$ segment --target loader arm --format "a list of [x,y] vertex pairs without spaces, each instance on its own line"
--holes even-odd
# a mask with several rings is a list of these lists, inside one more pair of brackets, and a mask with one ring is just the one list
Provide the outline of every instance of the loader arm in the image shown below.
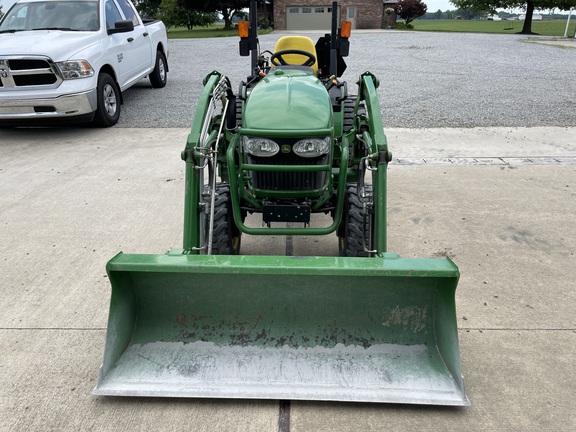
[[359,101],[364,101],[368,117],[360,120],[359,131],[362,131],[362,137],[370,150],[364,162],[366,167],[372,173],[372,179],[374,203],[374,248],[377,254],[381,254],[387,251],[387,236],[386,232],[387,222],[387,167],[392,158],[391,152],[389,152],[382,122],[382,115],[377,93],[377,89],[379,82],[375,76],[368,71],[360,76],[359,87]]
[[[218,122],[222,120],[222,112],[215,112],[215,89],[222,87],[227,79],[215,70],[204,79],[204,88],[197,103],[197,109],[185,147],[181,154],[181,158],[186,164],[185,174],[186,182],[184,202],[184,217],[183,242],[184,254],[199,254],[201,246],[200,231],[201,227],[198,221],[200,212],[201,192],[204,179],[204,171],[198,168],[207,163],[207,157],[216,150],[211,144],[216,140]],[[222,89],[216,96],[225,97]]]

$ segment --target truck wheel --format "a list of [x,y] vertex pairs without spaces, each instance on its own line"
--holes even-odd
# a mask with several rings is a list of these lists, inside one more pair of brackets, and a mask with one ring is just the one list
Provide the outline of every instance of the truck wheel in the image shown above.
[[119,89],[114,79],[109,75],[105,73],[101,73],[98,78],[97,93],[97,109],[93,121],[96,126],[103,127],[109,127],[115,125],[118,121],[120,114],[121,97]]
[[149,78],[151,84],[153,88],[164,88],[167,82],[167,61],[165,55],[161,51],[157,51],[156,58],[155,66],[154,70],[150,73]]
[[[236,226],[233,219],[229,185],[228,184],[218,183],[216,186],[216,192],[214,214],[214,229],[212,241],[212,255],[235,255],[239,254],[241,241],[241,232]],[[208,211],[205,220],[205,232],[207,237],[209,231],[210,217],[210,197],[208,197],[207,207]]]
[[[339,251],[341,256],[352,257],[367,257],[371,255],[365,249],[372,250],[373,238],[374,215],[370,208],[365,209],[364,203],[358,197],[356,185],[349,185],[347,188],[341,225],[338,230]],[[367,192],[372,193],[372,187],[370,184],[365,186]]]

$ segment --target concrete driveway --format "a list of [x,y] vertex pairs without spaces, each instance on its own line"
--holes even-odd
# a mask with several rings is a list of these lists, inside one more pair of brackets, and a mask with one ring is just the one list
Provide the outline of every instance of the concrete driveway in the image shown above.
[[[159,253],[181,245],[184,165],[178,158],[187,134],[187,129],[110,129],[0,130],[0,238],[1,309],[0,322],[0,431],[152,430],[243,431],[518,430],[574,430],[576,423],[574,361],[576,357],[575,278],[576,231],[572,228],[576,206],[576,128],[388,129],[395,156],[389,172],[389,249],[406,257],[451,256],[463,273],[456,296],[462,367],[472,406],[464,409],[390,405],[230,400],[192,400],[95,397],[91,395],[102,358],[110,291],[104,268],[106,262],[120,250],[133,253]],[[324,238],[293,238],[294,254],[337,254],[336,238],[332,236]],[[247,253],[263,246],[249,237],[243,241]],[[282,244],[266,245],[271,253],[282,252]]]

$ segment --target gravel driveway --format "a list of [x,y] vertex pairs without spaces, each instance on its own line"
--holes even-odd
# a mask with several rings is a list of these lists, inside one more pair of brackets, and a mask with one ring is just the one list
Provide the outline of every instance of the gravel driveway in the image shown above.
[[[348,67],[343,77],[352,85],[361,73],[369,69],[382,80],[379,91],[385,126],[413,128],[497,126],[576,126],[576,71],[574,67],[575,49],[528,43],[526,36],[452,33],[391,32],[357,32],[352,34],[350,55],[346,60]],[[246,79],[250,69],[250,58],[238,56],[238,38],[225,38],[170,40],[169,79],[167,88],[153,91],[146,79],[125,93],[123,111],[118,127],[187,127],[191,124],[203,77],[213,70],[217,70],[229,76],[236,90],[240,80]],[[261,49],[271,49],[283,32],[260,36]],[[320,34],[309,34],[315,42]],[[355,92],[355,86],[351,85],[351,92]]]

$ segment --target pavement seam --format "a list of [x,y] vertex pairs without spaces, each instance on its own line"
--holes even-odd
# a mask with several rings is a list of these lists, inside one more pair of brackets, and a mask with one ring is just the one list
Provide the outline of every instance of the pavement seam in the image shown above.
[[483,331],[559,331],[576,332],[576,328],[549,328],[551,329],[545,328],[475,328],[459,327],[458,330],[463,330],[468,331],[472,330]]
[[105,331],[107,327],[89,328],[82,328],[60,327],[49,327],[51,328],[43,327],[0,327],[0,330],[29,330],[52,331]]
[[278,432],[290,432],[290,408],[291,404],[289,400],[279,400],[279,411]]
[[481,157],[399,157],[392,160],[391,164],[396,165],[466,165],[489,166],[493,165],[500,166],[526,166],[543,165],[566,166],[576,165],[576,156],[539,156],[535,157],[531,156],[508,157],[500,156],[483,156]]
[[[458,327],[458,330],[462,331],[469,330],[496,331],[563,331],[576,332],[576,328],[495,328],[473,327]],[[106,331],[107,327],[95,328],[72,328],[56,327],[52,328],[38,327],[0,327],[0,330],[30,331],[102,331]]]

